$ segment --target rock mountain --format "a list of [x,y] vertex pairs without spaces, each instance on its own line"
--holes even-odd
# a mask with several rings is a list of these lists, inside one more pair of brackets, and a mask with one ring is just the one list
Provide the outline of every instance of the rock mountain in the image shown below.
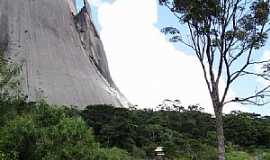
[[45,98],[49,103],[54,104],[84,106],[91,104],[111,104],[117,106],[127,106],[128,102],[118,89],[111,78],[104,49],[98,33],[91,19],[91,15],[89,5],[87,1],[79,13],[77,14],[75,0],[0,0],[0,47],[4,52],[4,56],[14,61],[22,66],[22,77],[23,90],[28,97],[28,101],[35,101],[41,98]]

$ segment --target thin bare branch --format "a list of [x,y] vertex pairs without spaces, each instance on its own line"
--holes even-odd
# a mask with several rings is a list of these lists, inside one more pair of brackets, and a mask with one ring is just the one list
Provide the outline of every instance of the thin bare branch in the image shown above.
[[246,97],[243,98],[237,97],[233,99],[229,100],[224,103],[224,105],[234,102],[237,102],[243,104],[247,104],[260,105],[264,105],[268,103],[262,101],[260,102],[259,103],[258,98],[260,98],[262,100],[267,97],[270,97],[270,85],[269,85],[257,92],[253,95]]

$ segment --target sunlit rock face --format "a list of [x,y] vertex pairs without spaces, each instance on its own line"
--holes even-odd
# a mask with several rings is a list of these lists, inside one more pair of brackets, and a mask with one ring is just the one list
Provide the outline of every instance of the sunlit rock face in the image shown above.
[[125,106],[128,104],[125,98],[119,91],[115,85],[110,75],[105,54],[102,43],[96,30],[91,20],[89,11],[84,7],[77,15],[76,12],[75,0],[0,0],[0,46],[4,51],[4,55],[17,63],[22,65],[23,90],[28,97],[28,101],[35,101],[42,98],[53,104],[69,105],[84,106],[92,104],[111,104],[117,106]]

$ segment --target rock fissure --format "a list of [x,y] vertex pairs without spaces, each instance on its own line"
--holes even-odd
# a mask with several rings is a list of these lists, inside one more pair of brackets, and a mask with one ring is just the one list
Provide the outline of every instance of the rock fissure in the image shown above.
[[110,76],[106,58],[100,38],[98,33],[91,19],[91,14],[89,13],[89,9],[87,9],[87,3],[88,2],[84,1],[84,5],[85,5],[75,17],[74,15],[74,22],[80,38],[81,43],[90,61],[94,64],[97,69],[102,75],[109,83],[111,85],[113,83]]

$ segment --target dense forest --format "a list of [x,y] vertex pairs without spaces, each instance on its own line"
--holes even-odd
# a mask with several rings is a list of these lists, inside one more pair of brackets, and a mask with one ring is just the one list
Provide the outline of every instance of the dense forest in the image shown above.
[[[49,105],[42,95],[38,95],[37,102],[30,102],[21,88],[21,77],[22,66],[16,64],[7,56],[14,38],[6,30],[7,26],[21,26],[15,24],[23,24],[24,29],[19,28],[19,33],[27,34],[36,31],[34,27],[25,31],[25,23],[15,23],[18,17],[7,18],[11,22],[0,28],[4,28],[3,35],[5,41],[0,44],[0,160],[152,160],[156,159],[155,150],[158,146],[164,149],[163,160],[270,160],[270,116],[262,116],[258,114],[238,111],[233,111],[227,115],[223,113],[224,105],[237,102],[244,104],[261,106],[266,104],[270,91],[269,81],[270,65],[270,60],[262,59],[259,51],[268,41],[270,5],[269,0],[223,0],[219,1],[215,0],[158,0],[159,4],[167,9],[176,19],[180,26],[172,27],[168,24],[161,30],[171,42],[180,42],[190,49],[200,64],[212,104],[214,115],[203,112],[203,108],[197,105],[183,106],[179,105],[178,101],[171,101],[172,105],[161,105],[154,109],[122,108],[118,106],[101,105],[81,106],[63,106]],[[234,83],[247,85],[241,81],[244,77],[248,79],[252,76],[255,82],[259,78],[267,82],[265,87],[260,88],[247,97],[239,95],[231,99],[227,99],[231,89]],[[82,40],[87,39],[80,29],[80,40],[81,47],[74,46],[69,49],[67,47],[76,44],[71,41],[62,49],[49,50],[48,57],[53,57],[49,53],[61,53],[60,60],[55,62],[53,68],[60,68],[62,61],[70,62],[68,57],[65,61],[61,59],[69,55],[73,63],[73,54],[66,54],[66,51],[84,48],[90,48],[92,57],[92,45],[86,46]],[[46,26],[55,33],[36,45],[55,46],[59,39],[67,41],[72,39],[59,36],[58,31],[62,31],[61,27],[66,28],[64,22],[57,30],[50,25]],[[32,43],[25,52],[27,56],[35,55],[30,46],[36,44],[28,38],[21,38],[21,34],[17,34],[19,48],[24,48],[20,44]],[[102,69],[91,60],[91,65],[97,67],[90,72],[88,67],[84,67],[86,73],[96,74],[97,68],[102,75],[106,73],[105,80],[111,81],[111,77],[107,77],[107,68]],[[102,50],[99,37],[96,32],[98,40],[98,50]],[[86,77],[98,83],[92,74]],[[63,76],[57,84],[61,85],[66,76]],[[84,72],[79,67],[69,69]],[[85,62],[82,56],[76,63]],[[23,20],[19,22],[30,22],[30,19]],[[33,47],[37,53],[39,47]],[[56,7],[61,12],[64,8]],[[40,51],[46,53],[42,46]],[[87,20],[80,25],[88,24]],[[49,37],[58,37],[57,39],[50,39]],[[253,69],[261,66],[261,70]],[[61,86],[60,91],[65,92]],[[103,51],[101,57],[105,57]],[[81,111],[77,108],[85,108]],[[104,61],[105,67],[108,62]],[[45,43],[47,40],[52,43]],[[6,9],[11,11],[16,9]],[[7,21],[3,17],[3,22]],[[51,74],[52,78],[56,74]],[[225,83],[220,82],[224,79]],[[39,70],[35,71],[39,74]],[[68,74],[60,72],[64,75]]]
[[[36,102],[28,103],[20,99],[3,99],[0,103],[0,160],[52,160],[92,159],[95,160],[129,160],[152,159],[154,156],[154,149],[158,146],[164,147],[165,155],[165,159],[180,160],[216,160],[216,143],[215,120],[213,116],[207,113],[202,112],[202,108],[196,105],[190,106],[186,109],[182,106],[166,107],[160,108],[156,111],[148,109],[142,110],[134,108],[118,108],[111,106],[104,105],[88,106],[85,110],[79,111],[73,108],[62,106],[51,106],[43,102]],[[257,114],[235,111],[228,114],[224,115],[224,126],[226,141],[226,158],[230,160],[251,160],[256,158],[262,160],[270,160],[270,116],[261,116]]]

